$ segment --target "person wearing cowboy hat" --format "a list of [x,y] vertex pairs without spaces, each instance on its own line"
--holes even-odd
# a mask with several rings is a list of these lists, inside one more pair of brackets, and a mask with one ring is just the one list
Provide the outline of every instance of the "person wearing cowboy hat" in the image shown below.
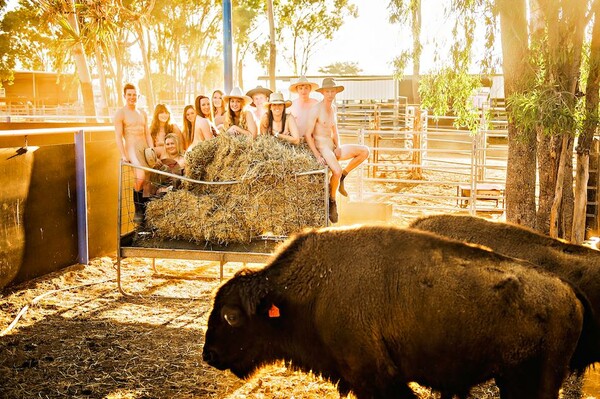
[[[318,162],[329,167],[332,173],[330,180],[329,216],[332,223],[336,223],[338,219],[336,200],[336,192],[339,188],[341,195],[348,196],[343,183],[348,173],[365,161],[369,155],[369,148],[363,145],[353,144],[340,145],[337,124],[337,114],[334,102],[337,94],[344,90],[344,86],[338,85],[333,78],[325,78],[320,88],[316,90],[323,95],[323,100],[316,105],[310,110],[306,135],[306,141],[316,158]],[[351,160],[343,170],[338,162],[342,160]]]
[[252,102],[249,106],[253,107],[251,110],[258,124],[266,110],[263,106],[267,101],[269,97],[273,92],[269,89],[259,85],[246,93],[246,95],[252,98]]
[[294,117],[286,115],[286,108],[291,105],[291,101],[284,100],[283,93],[277,92],[270,95],[269,101],[263,105],[266,112],[264,114],[261,120],[260,127],[261,134],[274,136],[275,138],[283,140],[293,144],[299,144],[299,134]]
[[255,138],[257,134],[257,128],[256,123],[252,114],[250,111],[246,110],[246,106],[252,102],[252,99],[248,96],[244,95],[240,87],[234,87],[231,91],[229,95],[222,97],[225,104],[225,110],[223,126],[223,131],[233,135],[245,135],[251,138]]
[[297,93],[299,97],[292,101],[292,105],[289,109],[289,112],[294,116],[301,140],[303,143],[305,137],[309,112],[310,108],[316,104],[319,101],[310,97],[310,93],[318,88],[318,84],[309,81],[305,76],[301,76],[295,83],[291,84],[289,89],[291,93]]

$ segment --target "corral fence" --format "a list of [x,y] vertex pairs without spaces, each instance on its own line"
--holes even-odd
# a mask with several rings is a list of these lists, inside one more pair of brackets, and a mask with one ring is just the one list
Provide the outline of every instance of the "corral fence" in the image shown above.
[[[394,206],[394,213],[402,215],[435,212],[461,212],[473,214],[484,214],[501,215],[504,211],[504,200],[507,153],[506,127],[498,113],[482,112],[481,128],[475,132],[455,127],[455,117],[433,118],[417,106],[407,104],[405,100],[401,99],[392,103],[344,104],[338,107],[340,134],[351,140],[355,137],[357,142],[369,146],[371,154],[369,160],[363,164],[355,181],[358,187],[358,199],[362,201],[391,202]],[[497,119],[485,120],[489,115],[494,115]]]

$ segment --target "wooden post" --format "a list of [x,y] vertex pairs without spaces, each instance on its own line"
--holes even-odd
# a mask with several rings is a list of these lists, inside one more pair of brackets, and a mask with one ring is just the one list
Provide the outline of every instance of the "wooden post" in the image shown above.
[[412,149],[412,160],[411,164],[414,165],[411,169],[411,179],[416,180],[422,180],[423,176],[421,164],[422,164],[422,142],[421,140],[422,134],[421,111],[419,106],[415,106],[415,112],[413,126]]
[[[380,135],[376,132],[373,136],[373,162],[376,164],[379,162],[379,155],[378,146],[379,148]],[[379,131],[381,127],[380,118],[379,108],[379,104],[374,104],[374,130]],[[376,177],[377,169],[378,171],[378,166],[374,165],[372,169],[373,171],[373,177]]]

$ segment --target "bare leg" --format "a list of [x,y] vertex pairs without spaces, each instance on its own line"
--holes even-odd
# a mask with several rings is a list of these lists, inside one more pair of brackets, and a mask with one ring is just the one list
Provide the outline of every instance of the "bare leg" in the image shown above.
[[339,160],[351,159],[351,160],[343,171],[341,177],[340,176],[339,190],[342,195],[347,197],[348,194],[344,186],[344,180],[348,173],[354,169],[367,159],[369,155],[368,147],[361,145],[343,145],[338,148],[335,151],[336,158]]
[[322,155],[331,171],[330,186],[330,199],[335,200],[336,194],[338,188],[340,183],[340,179],[342,175],[342,170],[333,151],[328,148],[324,147],[319,149]]

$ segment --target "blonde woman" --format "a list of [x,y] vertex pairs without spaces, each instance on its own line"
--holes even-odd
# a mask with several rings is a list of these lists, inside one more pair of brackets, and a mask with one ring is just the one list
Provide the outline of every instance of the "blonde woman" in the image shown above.
[[235,87],[228,96],[224,96],[225,110],[223,126],[223,131],[233,135],[245,135],[251,138],[256,138],[258,130],[252,113],[245,108],[252,102],[251,98],[243,94],[242,90],[238,87]]

